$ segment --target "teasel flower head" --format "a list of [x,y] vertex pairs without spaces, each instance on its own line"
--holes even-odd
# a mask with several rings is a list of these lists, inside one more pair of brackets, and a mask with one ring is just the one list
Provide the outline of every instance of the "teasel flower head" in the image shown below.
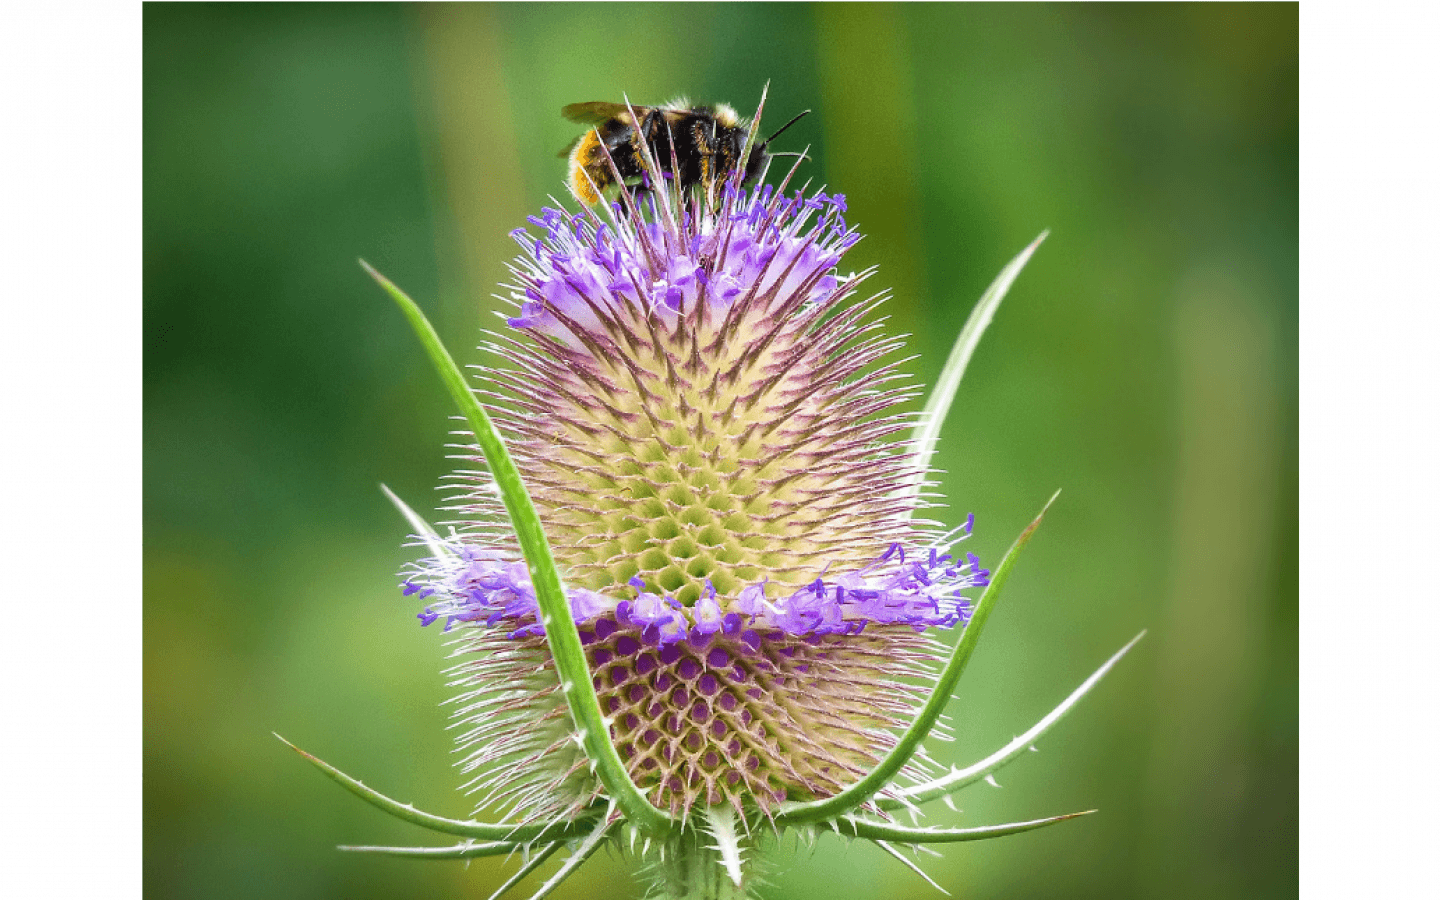
[[[920,419],[902,412],[917,393],[896,368],[904,345],[873,316],[885,298],[859,293],[870,272],[847,272],[844,255],[860,238],[841,194],[789,188],[794,170],[774,185],[741,186],[737,172],[710,190],[682,190],[642,147],[648,177],[638,186],[607,206],[549,207],[512,234],[520,248],[502,297],[515,307],[487,345],[505,363],[473,386],[463,383],[436,339],[427,343],[469,419],[451,489],[452,526],[444,536],[401,503],[431,555],[406,569],[402,586],[422,624],[451,634],[453,709],[466,784],[478,810],[500,809],[504,825],[441,819],[390,802],[390,811],[439,831],[494,838],[495,853],[575,847],[558,879],[605,842],[619,839],[653,864],[659,896],[750,896],[756,882],[749,865],[767,835],[824,825],[883,847],[1008,834],[1068,817],[948,832],[895,825],[892,815],[988,775],[1015,751],[980,773],[936,770],[919,744],[937,722],[1025,532],[992,576],[969,545],[975,516],[949,529],[925,517],[928,456],[973,343],[1034,245],[1013,262],[982,302]],[[360,848],[429,856],[486,856],[472,842],[456,848]],[[434,338],[413,303],[381,279],[425,335]],[[312,759],[372,803],[385,799]],[[1118,656],[1061,706],[1067,709]]]
[[[604,221],[551,208],[515,236],[522,248],[510,293],[519,308],[494,346],[511,367],[489,379],[499,394],[496,417],[551,543],[604,712],[630,775],[654,805],[682,819],[699,807],[729,804],[737,815],[769,811],[782,801],[829,796],[864,774],[893,744],[893,729],[912,718],[936,652],[923,632],[963,624],[986,574],[974,554],[956,554],[938,530],[914,519],[917,496],[903,489],[912,467],[894,440],[911,423],[892,409],[909,393],[887,362],[900,343],[862,322],[876,301],[846,305],[864,277],[838,273],[845,252],[860,236],[846,224],[844,197],[730,189],[713,214],[692,206],[679,221],[666,222],[649,201]],[[495,677],[495,656],[513,657],[517,672],[533,669],[547,653],[535,593],[514,543],[488,523],[506,523],[487,474],[461,474],[456,502],[464,521],[481,523],[409,577],[407,589],[426,594],[422,621],[461,625],[457,677],[469,759],[493,794],[540,816],[574,813],[600,798],[604,788],[578,765],[557,685],[530,692],[528,704],[514,704],[508,679]]]

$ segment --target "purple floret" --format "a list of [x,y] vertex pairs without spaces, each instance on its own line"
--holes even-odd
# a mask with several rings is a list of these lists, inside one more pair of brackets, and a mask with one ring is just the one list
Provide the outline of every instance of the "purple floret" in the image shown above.
[[[892,544],[868,567],[836,576],[821,576],[785,596],[768,599],[765,581],[750,585],[733,597],[720,597],[708,579],[702,596],[688,608],[671,595],[647,591],[644,580],[633,576],[627,584],[637,592],[632,600],[581,588],[570,588],[566,594],[573,620],[589,637],[603,639],[623,628],[639,633],[642,644],[659,648],[684,639],[697,648],[707,646],[716,634],[739,635],[745,643],[758,641],[757,629],[803,638],[832,634],[858,634],[869,625],[904,625],[919,630],[967,623],[974,606],[961,592],[988,584],[990,575],[974,553],[966,553],[967,562],[957,566],[954,557],[935,548],[908,554],[900,544]],[[439,597],[417,615],[426,627],[444,617],[447,631],[458,622],[498,628],[514,639],[544,635],[535,593],[524,563],[503,559],[498,553],[463,547],[444,560],[433,560],[401,584],[404,596]]]
[[[528,221],[545,235],[535,238],[525,268],[517,271],[518,314],[506,320],[512,327],[544,333],[579,351],[585,347],[584,335],[606,333],[602,317],[618,314],[632,304],[656,313],[667,325],[702,303],[722,313],[746,296],[801,297],[802,304],[827,304],[836,297],[840,283],[833,273],[843,251],[858,239],[838,214],[844,210],[844,196],[818,194],[806,201],[801,195],[771,206],[768,185],[757,194],[739,191],[726,229],[679,237],[660,222],[649,221],[630,232],[578,216],[569,218],[549,208]],[[821,222],[806,231],[818,211]],[[648,249],[664,248],[657,256]],[[530,236],[521,230],[516,239]]]

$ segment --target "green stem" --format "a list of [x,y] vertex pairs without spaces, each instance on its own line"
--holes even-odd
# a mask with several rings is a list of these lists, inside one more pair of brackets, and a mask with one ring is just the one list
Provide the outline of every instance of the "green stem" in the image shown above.
[[752,874],[753,860],[747,860],[741,884],[736,885],[728,873],[720,852],[714,845],[710,836],[693,828],[688,828],[665,841],[663,859],[655,868],[655,882],[653,896],[661,900],[756,900],[757,896],[751,890],[756,880]]

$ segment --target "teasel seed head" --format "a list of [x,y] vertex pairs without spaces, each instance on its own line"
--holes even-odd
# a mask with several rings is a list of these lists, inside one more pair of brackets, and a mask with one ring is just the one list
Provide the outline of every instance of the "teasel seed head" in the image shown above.
[[[549,208],[513,235],[520,247],[507,293],[516,310],[489,345],[506,363],[482,385],[552,546],[611,736],[632,779],[653,805],[682,820],[714,807],[729,807],[745,822],[786,802],[831,796],[858,779],[883,757],[926,696],[938,656],[926,629],[964,626],[973,607],[965,593],[988,582],[977,556],[954,551],[974,523],[949,534],[921,516],[919,493],[905,488],[915,469],[905,438],[915,420],[899,411],[915,393],[896,368],[900,342],[869,317],[883,298],[854,299],[869,273],[841,274],[843,256],[861,237],[845,220],[845,197],[784,188],[728,186],[713,208],[703,196],[676,203],[629,197],[602,210]],[[477,449],[469,448],[451,485],[459,524],[442,551],[406,573],[405,590],[425,599],[420,621],[455,629],[455,717],[480,806],[499,802],[522,821],[574,814],[605,797],[577,741],[548,653],[535,593]]]

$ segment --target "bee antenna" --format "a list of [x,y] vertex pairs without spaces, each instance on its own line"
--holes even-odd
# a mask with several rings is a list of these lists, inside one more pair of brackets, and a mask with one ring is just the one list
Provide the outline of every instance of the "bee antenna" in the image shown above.
[[808,109],[798,114],[766,138],[762,145],[767,145],[797,121],[813,111]]

